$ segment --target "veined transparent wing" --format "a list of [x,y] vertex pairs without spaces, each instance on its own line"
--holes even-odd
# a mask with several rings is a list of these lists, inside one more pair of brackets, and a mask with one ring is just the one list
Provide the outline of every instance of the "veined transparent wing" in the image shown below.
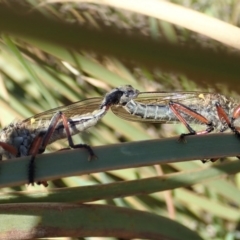
[[[188,92],[180,91],[178,92],[141,92],[137,97],[133,99],[134,102],[145,105],[151,105],[165,107],[167,112],[169,109],[168,105],[169,101],[181,103],[187,107],[192,108],[192,110],[198,111],[200,108],[204,108],[207,104],[211,103],[212,100],[216,98],[217,94],[205,92],[193,92],[195,91]],[[113,105],[111,108],[112,112],[119,117],[129,121],[145,122],[158,123],[174,123],[170,121],[166,121],[158,119],[146,119],[139,116],[133,115],[128,112],[123,106],[117,105]]]
[[37,127],[38,127],[45,124],[45,122],[47,126],[49,122],[55,113],[60,111],[69,119],[73,117],[82,115],[91,114],[96,110],[98,110],[100,105],[102,101],[102,97],[94,97],[96,98],[91,98],[73,103],[69,105],[62,106],[45,111],[35,115],[22,121],[22,123],[32,127],[32,128]]

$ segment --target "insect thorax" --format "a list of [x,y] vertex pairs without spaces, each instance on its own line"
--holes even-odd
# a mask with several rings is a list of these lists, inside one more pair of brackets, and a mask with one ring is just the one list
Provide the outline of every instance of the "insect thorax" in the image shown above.
[[[11,124],[3,129],[0,133],[0,141],[8,144],[16,148],[18,151],[20,157],[25,156],[27,156],[32,143],[37,133],[25,127],[23,124],[17,122]],[[0,147],[0,154],[2,159],[8,159],[16,157],[12,155],[12,154]]]

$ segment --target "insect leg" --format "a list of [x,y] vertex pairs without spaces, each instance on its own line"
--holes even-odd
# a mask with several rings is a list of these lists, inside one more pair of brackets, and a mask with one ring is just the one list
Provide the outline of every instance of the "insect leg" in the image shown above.
[[[45,152],[41,150],[40,150],[43,139],[47,132],[43,131],[39,133],[37,137],[36,137],[31,145],[28,155],[31,155],[31,157],[28,169],[28,178],[29,184],[34,185],[35,171],[35,164],[34,166],[36,155]],[[45,181],[40,181],[42,182],[37,182],[38,185],[43,184],[46,188],[48,185],[46,181]]]
[[[233,113],[233,115],[231,119],[231,124],[234,128],[235,130],[235,132],[239,138],[240,135],[240,131],[239,127],[235,127],[234,125],[234,121],[238,118],[240,117],[240,105],[238,105],[235,109]],[[240,159],[240,156],[235,156],[239,159]]]
[[[240,129],[234,126],[234,121],[238,118],[240,117],[240,105],[237,106],[234,111],[231,119],[230,121],[225,111],[220,104],[221,103],[215,103],[216,107],[219,118],[221,121],[224,120],[228,127],[239,137],[240,137],[240,133],[239,131]],[[222,129],[221,132],[225,131],[228,128],[226,127]],[[239,159],[240,159],[240,156],[235,156]]]
[[233,113],[233,115],[231,119],[231,124],[235,131],[234,132],[238,135],[240,135],[239,129],[240,131],[240,129],[235,127],[234,125],[234,121],[238,118],[240,117],[240,105],[238,105],[235,109]]
[[[35,173],[35,169],[34,162],[36,155],[44,152],[46,147],[47,146],[52,135],[55,130],[58,123],[61,118],[65,129],[70,148],[86,148],[90,155],[90,159],[94,158],[95,156],[94,152],[93,151],[89,145],[85,144],[80,144],[74,145],[70,132],[69,127],[68,121],[65,115],[61,112],[57,112],[52,118],[48,127],[47,131],[43,131],[39,133],[39,134],[35,139],[32,144],[29,151],[29,155],[31,155],[31,160],[30,160],[28,177],[29,179],[29,184],[33,184],[34,183]],[[45,182],[40,182],[39,184],[47,185],[45,183]]]
[[[170,110],[171,109],[180,122],[182,122],[189,131],[190,132],[186,134],[184,133],[180,135],[180,140],[183,140],[185,136],[198,134],[197,135],[210,133],[210,132],[214,130],[214,128],[212,122],[207,119],[203,116],[195,111],[182,104],[171,101],[169,103]],[[180,112],[181,112],[188,115],[204,124],[205,124],[209,127],[207,129],[203,131],[197,132],[190,127],[185,118],[181,116]]]
[[[44,152],[48,142],[61,116],[59,112],[57,112],[52,118],[51,120],[47,131],[43,131],[39,133],[37,137],[36,137],[31,145],[30,149],[28,154],[31,155],[31,159],[30,159],[28,175],[29,184],[30,184],[34,185],[35,171],[35,159],[37,154],[40,154]],[[43,182],[44,187],[45,186],[46,186],[45,182]],[[39,182],[40,185],[42,182]]]
[[217,102],[215,105],[216,107],[218,116],[223,125],[224,125],[225,122],[228,125],[224,127],[221,130],[221,132],[223,132],[229,128],[235,133],[237,132],[233,124],[234,119],[233,121],[232,119],[232,123],[230,120],[225,111],[220,104],[220,103]]
[[[185,136],[198,134],[197,135],[210,133],[210,132],[214,130],[214,128],[212,122],[207,119],[203,116],[195,111],[179,103],[176,103],[171,101],[170,103],[169,101],[169,105],[171,109],[179,120],[181,122],[186,126],[190,133],[186,134],[181,134],[180,136],[180,140],[183,140]],[[206,130],[199,132],[194,131],[189,125],[185,119],[180,115],[180,112],[182,112],[201,122],[202,123],[206,124],[208,127]],[[214,162],[218,159],[209,159],[213,162]],[[203,164],[204,163],[208,161],[205,160],[201,160]]]
[[0,147],[1,147],[8,152],[17,157],[18,157],[18,153],[19,154],[17,149],[11,145],[4,142],[0,142]]
[[63,121],[63,125],[65,129],[69,145],[72,148],[84,148],[88,151],[90,156],[89,160],[94,159],[92,158],[96,158],[96,156],[93,151],[91,147],[89,145],[85,144],[74,144],[71,136],[69,128],[68,121],[66,117],[63,113],[59,113],[61,114],[61,117]]

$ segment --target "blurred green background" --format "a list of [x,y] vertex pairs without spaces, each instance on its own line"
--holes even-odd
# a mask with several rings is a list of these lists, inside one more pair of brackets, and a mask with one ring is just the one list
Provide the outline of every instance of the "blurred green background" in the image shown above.
[[[142,91],[220,91],[226,95],[238,98],[236,91],[238,87],[233,76],[239,76],[237,70],[226,75],[219,82],[215,80],[191,77],[178,69],[174,70],[174,64],[178,65],[170,50],[166,65],[173,63],[173,69],[160,63],[151,66],[151,61],[146,65],[143,61],[139,63],[137,54],[131,59],[103,54],[104,50],[97,51],[86,49],[70,49],[70,47],[57,45],[47,39],[36,41],[27,35],[11,34],[13,30],[6,31],[7,26],[1,33],[0,42],[0,88],[1,126],[5,127],[11,122],[29,117],[37,113],[59,106],[92,97],[102,96],[111,89],[120,85],[129,84]],[[159,19],[154,17],[105,5],[75,1],[70,2],[64,1],[49,2],[45,1],[26,0],[19,2],[1,1],[2,6],[12,9],[23,16],[36,12],[40,12],[44,16],[61,24],[65,22],[89,28],[98,31],[110,26],[122,34],[130,37],[134,35],[141,36],[148,40],[150,45],[153,41],[157,43],[166,42],[178,46],[196,49],[196,62],[201,56],[201,48],[211,59],[212,53],[226,54],[229,58],[226,65],[224,59],[218,58],[220,64],[209,68],[214,72],[221,72],[227,64],[238,66],[238,62],[233,62],[239,49],[226,45],[198,33],[198,24],[195,32]],[[240,200],[239,191],[240,181],[239,174],[222,179],[213,180],[203,184],[196,184],[188,188],[181,188],[169,191],[139,196],[134,196],[98,201],[104,203],[147,211],[174,219],[182,224],[195,231],[204,239],[240,239],[239,230],[239,204]],[[74,143],[83,142],[92,146],[105,145],[122,142],[172,137],[187,131],[181,124],[148,124],[127,122],[115,116],[109,111],[106,117],[94,127],[83,133],[74,137]],[[142,167],[135,169],[121,170],[78,177],[69,177],[54,181],[50,184],[49,188],[64,187],[71,187],[144,178],[207,167],[199,161],[172,163],[162,166]],[[189,0],[187,1],[169,1],[205,14],[236,26],[240,24],[239,16],[240,2],[236,0],[220,1]],[[55,151],[67,146],[67,141],[63,140],[49,146],[46,152]],[[194,64],[192,65],[183,56],[183,60],[191,73],[195,71]],[[26,190],[26,186],[20,186],[13,189],[3,189],[2,192]],[[213,74],[209,69],[207,58],[206,63],[201,67],[206,69],[206,76]],[[28,187],[28,191],[42,190],[42,186]],[[42,29],[36,30],[44,33],[48,26],[42,24]],[[106,48],[111,47],[115,42],[105,42]],[[57,37],[66,36],[63,30]],[[217,67],[222,64],[223,68],[218,71]],[[229,191],[228,197],[222,193]],[[236,159],[223,159],[228,162]],[[181,59],[177,59],[181,65]],[[73,40],[72,35],[69,40]]]

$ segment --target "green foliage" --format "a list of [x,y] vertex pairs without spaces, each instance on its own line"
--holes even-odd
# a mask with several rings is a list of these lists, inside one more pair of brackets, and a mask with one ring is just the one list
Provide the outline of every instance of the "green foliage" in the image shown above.
[[[235,136],[222,134],[188,138],[186,143],[179,143],[176,138],[168,138],[186,131],[181,125],[144,124],[128,122],[118,118],[110,112],[93,128],[74,138],[74,142],[84,142],[94,146],[98,159],[88,163],[86,152],[77,150],[45,154],[37,157],[36,175],[38,180],[53,180],[47,190],[40,186],[28,187],[22,186],[27,180],[27,166],[29,158],[6,161],[1,164],[0,184],[2,188],[0,203],[1,239],[13,239],[66,236],[75,237],[98,236],[109,236],[122,238],[169,239],[204,239],[234,239],[237,229],[239,214],[239,162],[228,158],[224,164],[220,162],[203,164],[199,161],[188,161],[193,160],[240,155],[238,148],[238,140]],[[1,121],[3,128],[15,118],[22,119],[57,106],[64,105],[87,98],[101,96],[114,87],[126,84],[130,84],[142,91],[150,91],[203,90],[199,87],[214,88],[229,96],[239,89],[238,79],[240,74],[238,49],[236,45],[223,45],[227,40],[217,42],[196,33],[201,32],[199,24],[194,26],[195,33],[181,27],[159,20],[146,9],[145,16],[138,13],[132,13],[116,8],[102,5],[73,3],[56,3],[39,5],[40,1],[21,1],[12,7],[7,3],[1,3],[0,12],[1,51],[0,56],[0,90]],[[237,2],[208,5],[203,1],[188,1],[198,10],[232,23],[238,24]],[[53,152],[67,146],[67,141],[61,141],[51,145],[47,150]],[[91,205],[77,205],[72,202],[85,203],[94,201],[105,206]],[[43,228],[47,235],[39,234]],[[151,165],[165,163],[160,167]],[[160,138],[164,140],[145,141]]]

